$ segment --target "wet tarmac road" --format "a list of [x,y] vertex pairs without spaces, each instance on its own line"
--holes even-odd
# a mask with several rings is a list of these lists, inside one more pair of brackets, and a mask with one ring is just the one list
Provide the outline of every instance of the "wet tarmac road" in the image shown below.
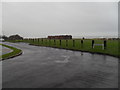
[[87,53],[83,53],[74,51],[59,49],[57,49],[45,47],[32,46],[25,43],[6,43],[11,45],[23,50],[23,54],[22,55],[2,62],[3,78],[2,77],[3,88],[117,88],[118,86],[118,59],[114,57],[104,55],[100,55]]

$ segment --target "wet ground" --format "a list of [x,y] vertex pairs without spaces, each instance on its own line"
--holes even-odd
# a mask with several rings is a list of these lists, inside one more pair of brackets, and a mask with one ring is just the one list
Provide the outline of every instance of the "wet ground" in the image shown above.
[[18,48],[22,49],[23,53],[22,55],[11,59],[5,60],[2,62],[3,78],[3,88],[117,88],[118,86],[118,59],[114,57],[103,55],[93,54],[67,50],[44,47],[32,46],[25,43],[5,43],[14,46]]
[[14,51],[6,47],[2,46],[2,51],[1,55],[3,55],[11,52]]
[[[6,47],[0,45],[0,55],[3,55],[11,52],[14,51]],[[2,43],[1,41],[0,43]]]

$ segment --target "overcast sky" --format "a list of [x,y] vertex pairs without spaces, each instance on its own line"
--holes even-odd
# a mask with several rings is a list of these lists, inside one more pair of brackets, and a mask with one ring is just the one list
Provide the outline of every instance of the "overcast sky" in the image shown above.
[[6,2],[7,3],[4,2],[2,7],[3,13],[2,29],[5,35],[18,34],[19,34],[24,37],[45,37],[49,35],[54,35],[69,34],[75,36],[73,37],[86,36],[117,36],[118,34],[118,6],[117,2],[95,2],[84,2],[86,3],[78,2],[56,2],[58,3],[52,2]]

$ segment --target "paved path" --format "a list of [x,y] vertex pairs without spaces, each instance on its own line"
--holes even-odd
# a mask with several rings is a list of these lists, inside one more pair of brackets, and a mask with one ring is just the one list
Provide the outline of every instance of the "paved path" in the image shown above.
[[[73,51],[58,49],[44,47],[32,46],[29,45],[24,43],[13,43],[10,45],[14,46],[23,50],[23,54],[22,55],[2,62],[3,74],[3,88],[117,88],[118,86],[118,59],[110,56],[100,55],[94,54],[84,53]],[[6,43],[9,44],[11,43]]]
[[[1,45],[0,46],[0,55],[3,55],[11,52],[14,51],[10,49]],[[1,41],[0,43],[2,43]]]
[[10,49],[6,47],[2,46],[2,55],[12,52],[13,50]]

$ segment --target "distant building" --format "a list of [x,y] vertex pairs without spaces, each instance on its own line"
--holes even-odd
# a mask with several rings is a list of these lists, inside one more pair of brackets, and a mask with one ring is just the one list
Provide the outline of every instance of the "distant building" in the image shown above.
[[48,36],[48,39],[72,39],[72,36],[70,35],[60,35],[56,36]]
[[23,40],[23,37],[22,37],[18,35],[11,35],[11,37],[10,35],[8,39],[11,40]]

